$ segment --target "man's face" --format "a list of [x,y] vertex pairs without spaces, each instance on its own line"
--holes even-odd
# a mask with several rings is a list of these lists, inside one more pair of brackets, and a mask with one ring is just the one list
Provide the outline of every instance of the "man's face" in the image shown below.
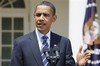
[[43,5],[39,5],[39,7],[38,5],[34,14],[34,20],[36,24],[37,29],[42,33],[45,34],[49,31],[52,23],[55,22],[56,18],[55,14],[54,16],[53,13],[52,9],[48,6]]

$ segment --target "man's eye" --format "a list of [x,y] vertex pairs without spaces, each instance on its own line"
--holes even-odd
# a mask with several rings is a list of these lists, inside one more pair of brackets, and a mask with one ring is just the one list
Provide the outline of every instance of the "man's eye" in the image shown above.
[[46,17],[49,17],[49,14],[44,14],[46,13],[42,14]]
[[34,16],[40,17],[41,15],[42,14],[38,13]]
[[41,14],[43,13],[36,13],[35,16],[40,17],[41,17],[41,15],[45,17],[49,17],[50,15],[46,13]]

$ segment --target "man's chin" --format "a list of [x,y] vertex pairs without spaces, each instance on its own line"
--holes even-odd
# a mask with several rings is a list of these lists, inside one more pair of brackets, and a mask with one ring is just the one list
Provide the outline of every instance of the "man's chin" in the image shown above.
[[45,31],[41,28],[37,28],[40,33],[41,31],[41,33]]

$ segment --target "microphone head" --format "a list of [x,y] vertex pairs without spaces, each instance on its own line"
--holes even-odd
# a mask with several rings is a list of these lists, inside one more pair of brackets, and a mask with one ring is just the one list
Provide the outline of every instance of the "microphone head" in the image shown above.
[[59,52],[60,50],[58,46],[56,45],[54,45],[53,50],[54,52],[57,51]]
[[57,60],[60,58],[60,50],[58,46],[56,45],[54,45],[53,50],[54,54],[55,52],[55,58],[56,56]]

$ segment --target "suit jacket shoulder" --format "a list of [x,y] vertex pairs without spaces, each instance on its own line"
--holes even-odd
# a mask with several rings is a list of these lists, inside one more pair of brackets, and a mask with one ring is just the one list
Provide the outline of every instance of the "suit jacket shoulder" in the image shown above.
[[66,41],[70,41],[69,38],[62,36],[53,32],[51,32],[51,40],[56,40],[54,41],[60,42],[61,40]]
[[35,33],[35,31],[31,32],[22,36],[19,37],[15,39],[15,42],[19,43],[27,40],[27,39],[31,39],[32,37],[36,36]]

